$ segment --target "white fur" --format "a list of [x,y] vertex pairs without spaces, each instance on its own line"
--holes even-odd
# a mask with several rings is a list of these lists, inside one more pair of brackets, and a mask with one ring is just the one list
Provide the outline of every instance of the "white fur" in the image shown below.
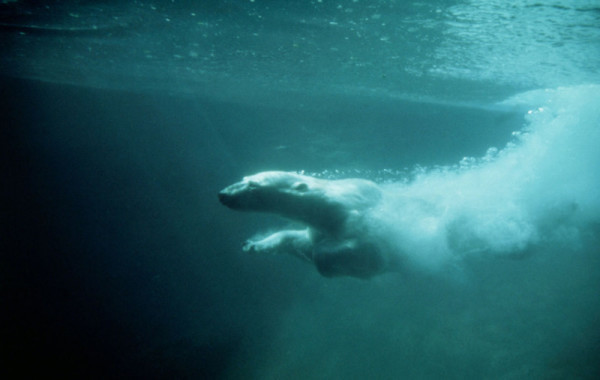
[[291,254],[314,263],[322,275],[329,276],[337,276],[344,275],[365,278],[387,271],[397,264],[378,238],[374,227],[378,225],[373,219],[371,211],[378,206],[382,197],[381,191],[375,183],[360,179],[330,180],[319,179],[294,173],[271,171],[256,174],[226,188],[219,195],[222,203],[231,208],[242,211],[270,212],[307,225],[307,229],[279,231],[263,239],[246,241],[244,251],[255,253]]

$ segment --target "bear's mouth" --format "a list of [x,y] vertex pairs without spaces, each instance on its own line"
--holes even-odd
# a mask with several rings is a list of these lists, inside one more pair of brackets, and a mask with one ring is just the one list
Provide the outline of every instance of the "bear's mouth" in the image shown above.
[[239,207],[237,200],[236,202],[236,197],[232,196],[232,195],[225,191],[220,191],[218,194],[218,198],[221,204],[222,204],[230,208],[234,209]]

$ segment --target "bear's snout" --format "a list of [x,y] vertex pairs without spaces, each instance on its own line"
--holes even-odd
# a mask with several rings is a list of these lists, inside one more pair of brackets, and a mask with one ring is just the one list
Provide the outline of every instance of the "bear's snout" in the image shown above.
[[247,209],[248,204],[247,194],[243,193],[235,192],[231,192],[230,188],[226,188],[218,193],[218,198],[220,203],[231,209],[238,210]]
[[252,190],[256,188],[256,186],[252,186],[244,181],[242,181],[229,186],[220,191],[218,194],[219,201],[224,205],[230,208],[235,209],[240,209],[244,206],[247,206],[249,195],[253,193]]
[[231,207],[234,197],[231,196],[231,195],[224,191],[220,191],[218,194],[218,198],[220,202],[224,205],[228,207]]

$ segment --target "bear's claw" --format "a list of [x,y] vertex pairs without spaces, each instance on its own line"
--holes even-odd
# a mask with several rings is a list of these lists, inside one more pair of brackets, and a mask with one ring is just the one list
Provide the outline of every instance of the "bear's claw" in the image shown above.
[[254,253],[256,252],[254,243],[252,241],[248,240],[246,240],[243,245],[241,249],[245,252]]

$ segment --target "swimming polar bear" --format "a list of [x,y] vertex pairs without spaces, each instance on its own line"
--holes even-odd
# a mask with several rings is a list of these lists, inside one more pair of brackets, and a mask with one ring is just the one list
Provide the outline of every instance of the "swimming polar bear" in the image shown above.
[[372,220],[372,210],[376,209],[382,198],[382,191],[374,182],[360,179],[325,180],[289,172],[267,171],[246,177],[241,181],[225,188],[218,195],[221,203],[234,210],[272,213],[305,225],[307,229],[279,231],[260,240],[250,240],[245,243],[243,250],[252,253],[287,253],[313,263],[321,274],[326,277],[341,276],[368,278],[397,267],[397,256],[389,254],[389,250],[383,244],[374,230],[378,224]]

